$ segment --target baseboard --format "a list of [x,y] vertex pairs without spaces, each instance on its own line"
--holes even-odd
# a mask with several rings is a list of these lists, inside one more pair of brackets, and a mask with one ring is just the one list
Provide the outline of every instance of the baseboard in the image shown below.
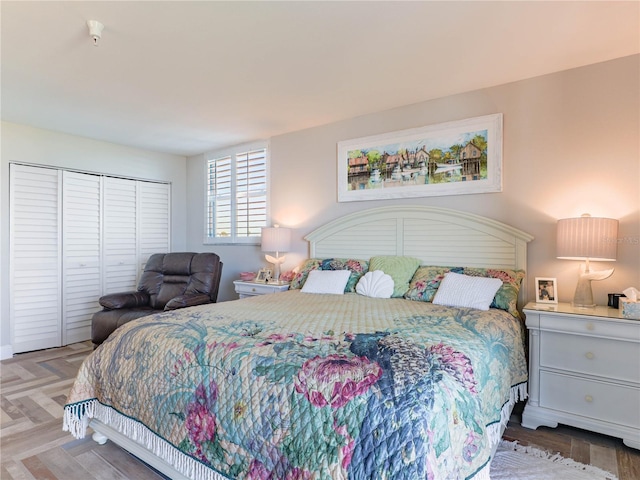
[[3,360],[13,358],[12,345],[2,345],[4,346],[0,346],[0,360]]

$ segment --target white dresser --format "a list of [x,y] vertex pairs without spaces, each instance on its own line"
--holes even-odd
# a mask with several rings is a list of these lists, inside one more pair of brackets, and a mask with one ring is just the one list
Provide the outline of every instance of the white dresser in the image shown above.
[[238,294],[240,299],[252,296],[270,294],[286,291],[289,289],[289,283],[271,284],[273,283],[261,283],[257,282],[236,280],[234,283],[236,293]]
[[524,309],[529,336],[529,397],[522,416],[522,426],[534,429],[541,425],[555,427],[560,423],[621,438],[626,445],[640,450],[640,321],[623,319],[619,310],[607,307],[577,308],[561,303],[556,305],[529,303]]

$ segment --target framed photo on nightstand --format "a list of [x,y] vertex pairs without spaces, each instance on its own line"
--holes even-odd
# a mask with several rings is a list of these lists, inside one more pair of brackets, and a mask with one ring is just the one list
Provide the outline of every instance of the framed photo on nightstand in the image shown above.
[[536,291],[536,303],[551,303],[556,304],[558,303],[557,296],[557,283],[556,278],[551,278],[535,277]]
[[270,280],[272,275],[270,269],[262,268],[264,269],[260,269],[254,281],[257,283],[266,283]]

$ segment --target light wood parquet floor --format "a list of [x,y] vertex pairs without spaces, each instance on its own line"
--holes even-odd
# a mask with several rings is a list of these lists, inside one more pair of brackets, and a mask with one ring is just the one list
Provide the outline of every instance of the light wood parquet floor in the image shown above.
[[[78,369],[84,359],[92,350],[90,341],[65,347],[21,354],[0,363],[1,386],[0,391],[0,479],[5,480],[160,480],[165,478],[146,465],[111,442],[101,446],[92,441],[90,435],[78,441],[61,429],[63,409],[67,394]],[[620,440],[567,427],[552,429],[542,427],[534,431],[523,428],[516,422],[511,422],[504,435],[505,439],[540,448],[586,464],[591,464],[617,475],[620,480],[640,480],[640,452],[624,446]]]

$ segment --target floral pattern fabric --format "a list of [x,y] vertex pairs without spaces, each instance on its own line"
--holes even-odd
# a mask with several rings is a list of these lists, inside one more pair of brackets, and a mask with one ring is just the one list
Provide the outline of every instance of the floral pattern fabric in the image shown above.
[[517,308],[517,300],[521,284],[525,276],[524,270],[519,270],[460,267],[428,266],[420,266],[412,278],[408,291],[403,298],[420,301],[432,302],[436,292],[445,274],[451,272],[472,276],[498,278],[504,282],[496,294],[490,306],[507,311],[516,317],[520,317]]
[[189,457],[228,479],[272,480],[279,479],[445,479],[470,478],[489,464],[492,442],[487,432],[501,420],[501,409],[509,401],[512,388],[527,382],[522,323],[505,312],[496,309],[486,312],[397,299],[370,298],[351,293],[330,300],[293,291],[166,312],[132,321],[115,331],[83,364],[64,408],[78,416],[72,420],[82,423],[89,411],[76,406],[95,399],[102,405],[140,423]]
[[355,292],[355,288],[360,278],[369,271],[369,261],[365,260],[338,258],[332,258],[324,259],[312,258],[305,261],[300,268],[298,272],[293,278],[290,285],[291,290],[302,288],[311,270],[351,270],[351,275],[343,292],[347,293]]

